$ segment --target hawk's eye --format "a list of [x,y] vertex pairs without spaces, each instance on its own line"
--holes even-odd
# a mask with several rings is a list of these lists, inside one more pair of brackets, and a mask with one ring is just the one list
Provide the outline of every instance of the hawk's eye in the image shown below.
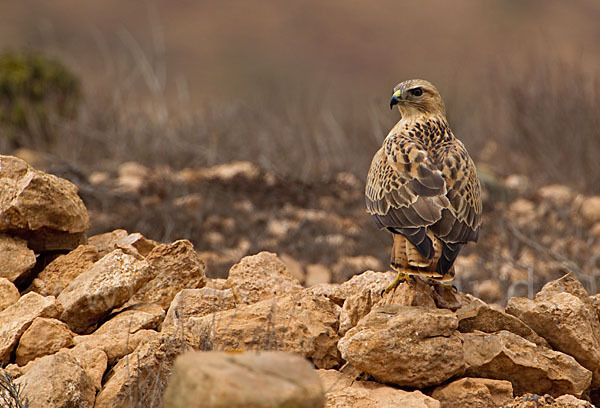
[[418,88],[411,89],[411,91],[412,95],[417,96],[417,97],[422,95],[423,93],[423,92],[422,88],[418,87]]

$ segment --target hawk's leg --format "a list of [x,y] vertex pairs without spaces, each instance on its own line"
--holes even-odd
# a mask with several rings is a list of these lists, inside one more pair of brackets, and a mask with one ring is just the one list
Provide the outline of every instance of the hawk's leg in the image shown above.
[[409,281],[409,280],[416,281],[416,279],[412,274],[406,273],[402,271],[398,271],[398,273],[395,279],[388,287],[384,289],[381,293],[382,296],[392,291],[401,283]]

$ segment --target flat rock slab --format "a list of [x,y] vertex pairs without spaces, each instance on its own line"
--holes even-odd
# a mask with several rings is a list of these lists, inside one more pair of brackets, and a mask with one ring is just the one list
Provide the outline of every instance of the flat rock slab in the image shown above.
[[326,393],[326,408],[389,408],[393,407],[412,408],[440,408],[440,402],[435,399],[428,396],[419,391],[406,391],[388,386],[372,381],[358,381],[335,370],[317,370]]
[[456,375],[463,374],[465,367],[462,342],[457,330],[458,321],[455,315],[449,310],[397,305],[377,306],[340,340],[338,346],[344,360],[350,362],[354,367],[371,375],[381,381],[398,385],[420,388],[439,384]]
[[197,352],[187,353],[177,358],[164,395],[164,404],[165,408],[276,408],[280,407],[297,408],[320,408],[325,406],[325,398],[320,379],[309,362],[297,355],[278,351],[248,352],[238,353],[216,352]]
[[553,396],[557,396],[567,393],[579,396],[589,388],[592,375],[590,371],[579,365],[575,359],[563,353],[540,347],[509,331],[501,331],[493,334],[481,333],[464,333],[464,354],[467,367],[466,376],[479,377],[511,381],[515,394],[533,393],[542,395],[547,393]]

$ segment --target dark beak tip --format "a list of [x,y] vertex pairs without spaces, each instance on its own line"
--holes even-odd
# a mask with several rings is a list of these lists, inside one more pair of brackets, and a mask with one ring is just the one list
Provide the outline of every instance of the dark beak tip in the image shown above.
[[398,99],[394,96],[393,96],[390,101],[390,109],[393,109],[393,106],[399,103]]

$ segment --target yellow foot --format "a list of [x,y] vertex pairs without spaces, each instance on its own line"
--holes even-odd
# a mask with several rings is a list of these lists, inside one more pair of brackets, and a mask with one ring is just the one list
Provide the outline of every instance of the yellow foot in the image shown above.
[[397,276],[393,282],[386,288],[381,292],[382,296],[392,291],[401,283],[410,280],[414,281],[415,279],[412,275],[402,272],[398,272]]

